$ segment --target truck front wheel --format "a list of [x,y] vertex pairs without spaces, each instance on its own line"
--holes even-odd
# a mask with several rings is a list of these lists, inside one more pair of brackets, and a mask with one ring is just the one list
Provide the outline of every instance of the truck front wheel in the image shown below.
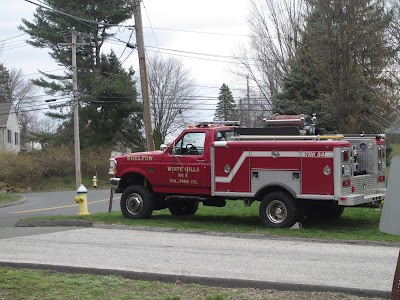
[[122,194],[120,204],[123,215],[128,218],[135,219],[141,219],[150,218],[153,211],[154,205],[151,192],[143,186],[134,185],[136,186],[131,186],[126,189]]
[[300,214],[299,208],[296,204],[294,198],[286,193],[279,191],[269,193],[262,199],[259,212],[260,216],[262,222],[265,227],[276,228],[287,228],[292,226],[298,221]]

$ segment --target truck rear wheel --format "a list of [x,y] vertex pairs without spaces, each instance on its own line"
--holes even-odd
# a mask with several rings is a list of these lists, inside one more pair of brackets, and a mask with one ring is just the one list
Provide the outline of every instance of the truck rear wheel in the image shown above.
[[134,185],[127,188],[122,194],[120,204],[123,215],[128,218],[135,219],[141,219],[150,218],[153,210],[154,205],[151,192],[143,186]]
[[168,204],[168,208],[172,215],[182,216],[187,215],[194,215],[198,209],[199,206],[199,202],[194,200],[178,200],[174,201],[174,200]]
[[299,220],[300,216],[300,207],[295,203],[295,199],[291,196],[281,191],[277,191],[269,193],[263,198],[261,202],[259,211],[260,217],[262,222],[265,227],[276,228],[287,228],[292,226]]

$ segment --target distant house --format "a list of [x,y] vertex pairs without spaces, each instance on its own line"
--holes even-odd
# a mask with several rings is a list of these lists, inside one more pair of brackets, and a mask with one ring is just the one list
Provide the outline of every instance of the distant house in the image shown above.
[[17,116],[12,106],[12,103],[6,103],[2,102],[0,105],[0,151],[5,151],[20,152],[20,129]]

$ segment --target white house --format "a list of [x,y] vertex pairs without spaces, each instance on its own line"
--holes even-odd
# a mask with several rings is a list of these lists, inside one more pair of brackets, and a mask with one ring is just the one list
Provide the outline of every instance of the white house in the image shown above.
[[20,129],[17,116],[13,108],[12,103],[5,103],[1,102],[0,105],[0,151],[10,151],[18,153],[20,150]]

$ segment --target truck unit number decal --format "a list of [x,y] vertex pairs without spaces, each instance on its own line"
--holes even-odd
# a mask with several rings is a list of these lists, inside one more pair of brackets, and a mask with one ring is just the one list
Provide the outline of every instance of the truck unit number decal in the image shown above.
[[322,157],[326,157],[326,152],[324,151],[307,151],[305,152],[304,153],[304,157],[313,157],[317,158]]

